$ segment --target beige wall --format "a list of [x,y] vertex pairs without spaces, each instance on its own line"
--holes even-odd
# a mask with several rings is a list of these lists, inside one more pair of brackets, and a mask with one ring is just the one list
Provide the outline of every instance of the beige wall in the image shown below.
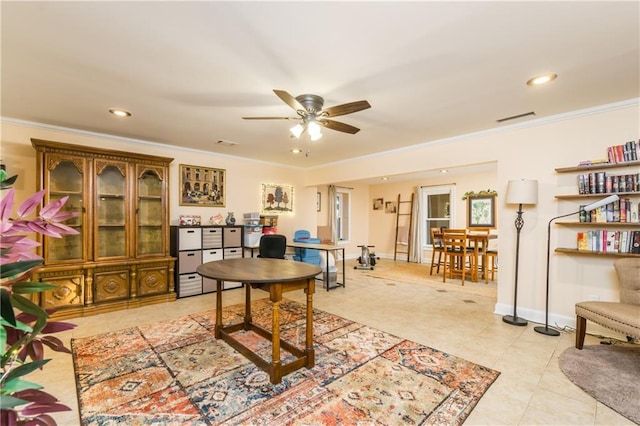
[[[501,194],[505,194],[508,181],[514,179],[537,179],[539,183],[539,203],[535,206],[526,206],[524,216],[525,224],[522,230],[518,286],[518,314],[533,321],[544,322],[545,312],[546,256],[547,223],[553,217],[576,210],[577,206],[567,202],[557,202],[554,195],[574,193],[577,189],[571,184],[565,187],[566,177],[555,174],[555,168],[577,165],[580,160],[606,158],[606,147],[640,139],[640,110],[638,98],[627,101],[505,127],[496,131],[476,133],[420,146],[329,165],[315,170],[307,176],[311,183],[348,182],[353,180],[497,161],[497,179],[494,188]],[[574,303],[596,296],[603,300],[618,300],[618,289],[612,265],[614,258],[599,256],[572,256],[551,253],[550,270],[549,324],[575,325]],[[500,260],[497,313],[507,314],[512,313],[516,230],[513,225],[518,206],[506,205],[505,198],[498,196],[498,223],[501,229],[498,244]],[[551,250],[561,244],[567,244],[575,239],[575,229],[552,226]],[[371,228],[390,220],[377,212],[371,212]],[[381,240],[389,238],[383,234],[394,225],[371,231],[381,233]],[[392,189],[390,196],[397,197],[398,190]],[[377,195],[370,190],[367,201]]]
[[[157,144],[72,131],[58,130],[30,125],[11,123],[4,121],[2,125],[1,149],[3,162],[7,166],[9,175],[19,174],[17,189],[18,200],[23,199],[37,189],[35,168],[36,164],[36,154],[29,139],[36,138],[74,144],[125,151],[133,151],[174,158],[170,171],[170,216],[172,225],[177,224],[179,215],[183,214],[200,215],[205,225],[210,217],[219,213],[226,217],[227,212],[233,211],[238,224],[242,224],[242,213],[260,211],[262,183],[273,183],[294,185],[294,214],[280,215],[278,231],[292,238],[294,230],[303,228],[316,229],[316,187],[303,187],[296,183],[303,182],[303,170],[276,166],[267,163],[189,150],[182,150]],[[226,208],[179,206],[179,164],[195,165],[225,169],[227,180]]]
[[[371,200],[380,192],[383,198],[396,199],[398,193],[410,194],[405,186],[384,188],[354,182],[361,179],[489,162],[497,162],[496,176],[486,176],[487,181],[477,185],[474,177],[459,179],[458,200],[464,192],[462,185],[474,191],[488,186],[503,195],[510,179],[537,179],[539,183],[539,203],[525,209],[525,224],[521,234],[518,313],[529,320],[544,322],[547,221],[553,217],[577,208],[570,203],[556,201],[554,195],[575,192],[575,187],[555,173],[554,168],[575,165],[582,159],[604,158],[608,146],[640,138],[640,108],[637,99],[628,101],[505,127],[496,131],[466,135],[416,147],[361,158],[312,169],[290,169],[259,162],[132,141],[4,121],[2,125],[2,158],[11,173],[19,172],[25,179],[17,185],[24,194],[35,189],[35,153],[29,142],[31,137],[128,151],[132,150],[173,157],[171,193],[171,219],[176,220],[179,214],[199,214],[206,219],[218,210],[235,212],[240,218],[242,213],[259,209],[261,183],[295,184],[296,215],[282,217],[279,230],[290,237],[295,229],[313,229],[326,223],[326,185],[338,182],[353,187],[352,237],[347,247],[348,257],[358,257],[358,244],[382,245],[387,252],[391,215],[371,211]],[[617,300],[618,291],[610,257],[553,255],[551,261],[550,324],[574,324],[574,303],[596,295],[602,300]],[[180,162],[227,169],[227,209],[178,207],[177,172]],[[500,264],[496,313],[507,314],[512,312],[515,240],[514,218],[517,206],[505,205],[505,196],[498,196],[498,211]],[[575,229],[552,227],[552,247],[575,238]],[[323,211],[316,213],[316,187],[323,193]],[[462,203],[456,207],[457,221],[464,220],[464,207]]]
[[[432,178],[371,185],[368,190],[370,196],[368,209],[370,218],[369,233],[370,244],[376,245],[376,255],[387,258],[393,258],[395,242],[396,215],[380,210],[373,210],[373,198],[383,198],[385,203],[390,200],[397,204],[399,195],[402,202],[398,210],[401,215],[398,219],[399,226],[407,226],[409,216],[403,216],[409,211],[411,195],[417,186],[432,186],[453,184],[455,188],[455,194],[451,208],[452,218],[451,227],[465,228],[467,216],[466,203],[462,198],[465,193],[471,191],[479,192],[480,190],[495,189],[497,185],[497,170],[488,172],[469,174],[442,175]],[[430,261],[430,251],[424,250],[424,262]],[[397,259],[406,261],[407,255],[398,253]],[[407,252],[405,246],[398,246],[398,252]]]

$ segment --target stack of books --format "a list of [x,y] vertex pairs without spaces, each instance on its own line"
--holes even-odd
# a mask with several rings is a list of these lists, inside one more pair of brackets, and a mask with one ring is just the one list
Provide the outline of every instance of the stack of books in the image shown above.
[[640,230],[621,231],[603,230],[591,230],[593,231],[577,232],[577,249],[581,251],[588,251],[606,253],[623,253],[640,254]]

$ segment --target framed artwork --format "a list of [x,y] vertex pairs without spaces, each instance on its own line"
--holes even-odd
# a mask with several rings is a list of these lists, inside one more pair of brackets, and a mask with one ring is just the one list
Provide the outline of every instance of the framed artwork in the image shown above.
[[385,207],[385,213],[393,213],[395,214],[397,210],[396,202],[390,201],[388,201],[384,203]]
[[316,211],[319,212],[321,211],[321,193],[319,192],[317,192],[317,198],[316,203],[317,201],[317,207]]
[[374,198],[373,201],[373,210],[382,210],[384,205],[384,201],[383,198]]
[[294,188],[292,185],[270,184],[262,184],[262,213],[278,214],[283,213],[293,213],[294,201]]
[[217,207],[225,207],[226,183],[226,170],[208,167],[179,164],[180,187],[181,193],[179,205],[184,206]]
[[467,217],[467,228],[480,227],[496,228],[496,215],[495,196],[491,195],[483,195],[479,196],[468,196]]

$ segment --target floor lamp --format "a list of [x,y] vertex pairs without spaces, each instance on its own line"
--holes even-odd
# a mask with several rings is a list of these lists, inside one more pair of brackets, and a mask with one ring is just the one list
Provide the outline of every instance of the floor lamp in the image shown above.
[[515,267],[514,290],[513,315],[507,315],[503,316],[503,321],[509,324],[520,326],[524,326],[528,324],[527,320],[517,317],[517,310],[518,273],[519,260],[520,233],[524,223],[522,216],[523,212],[522,208],[523,204],[536,205],[538,197],[538,180],[522,180],[512,180],[508,182],[506,204],[518,204],[517,217],[515,221],[515,227],[517,232],[516,245]]
[[558,336],[561,334],[556,330],[548,327],[549,300],[549,280],[550,258],[550,234],[551,224],[554,220],[580,213],[581,210],[588,212],[608,204],[619,200],[619,196],[614,194],[585,206],[580,210],[570,213],[558,216],[551,219],[548,224],[547,241],[546,279],[546,293],[545,316],[545,325],[534,327],[536,332],[550,336]]

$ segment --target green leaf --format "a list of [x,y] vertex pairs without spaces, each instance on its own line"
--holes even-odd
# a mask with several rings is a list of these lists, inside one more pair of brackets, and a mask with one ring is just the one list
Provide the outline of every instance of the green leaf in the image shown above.
[[4,327],[0,327],[0,352],[4,355],[7,345],[7,333],[5,327],[3,326]]
[[11,380],[28,374],[43,366],[51,360],[46,358],[45,360],[41,360],[28,363],[21,365],[10,371],[2,378],[3,384]]
[[0,292],[0,317],[8,323],[15,327],[16,325],[16,320],[10,298],[10,294],[7,289],[1,287]]
[[15,378],[6,382],[5,382],[3,387],[3,391],[10,394],[21,391],[31,389],[41,389],[44,387],[36,383],[23,380],[19,378]]
[[9,409],[29,403],[29,401],[24,400],[13,397],[9,395],[5,395],[3,394],[1,399],[0,397],[0,409],[5,410]]
[[49,315],[40,307],[30,300],[24,297],[17,294],[11,294],[11,302],[14,307],[25,313],[34,315],[39,318],[48,318]]
[[20,321],[16,321],[16,324],[12,324],[8,323],[5,319],[0,319],[0,324],[4,327],[11,327],[18,330],[22,331],[26,333],[30,333],[34,330],[30,326]]
[[0,278],[8,278],[18,274],[29,270],[43,263],[43,259],[37,259],[39,260],[20,261],[4,265],[0,271]]
[[9,188],[14,184],[18,177],[18,175],[15,175],[8,178],[2,179],[2,181],[0,181],[0,189],[5,189]]
[[40,282],[32,282],[30,281],[28,282],[17,283],[12,285],[12,290],[14,293],[21,294],[37,293],[55,289],[59,286],[52,284]]

